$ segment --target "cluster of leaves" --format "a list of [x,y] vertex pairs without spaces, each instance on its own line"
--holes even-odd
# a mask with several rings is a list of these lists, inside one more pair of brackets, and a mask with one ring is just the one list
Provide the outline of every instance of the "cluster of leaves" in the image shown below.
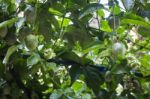
[[[150,47],[150,34],[150,0],[108,0],[108,4],[101,4],[100,0],[0,0],[0,78],[0,95],[2,99],[7,99],[11,98],[18,99],[62,99],[77,99],[91,99],[96,98],[105,99],[148,99],[150,95],[150,63],[149,61],[150,55],[149,51]],[[136,38],[130,34],[132,30],[136,31],[137,40]],[[105,12],[110,13],[108,17]],[[120,3],[124,4],[122,9],[122,7]]]

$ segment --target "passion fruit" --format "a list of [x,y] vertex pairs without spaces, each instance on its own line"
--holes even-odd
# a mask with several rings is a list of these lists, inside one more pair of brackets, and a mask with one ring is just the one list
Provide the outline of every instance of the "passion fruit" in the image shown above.
[[38,46],[38,40],[37,36],[33,35],[34,34],[30,34],[25,37],[25,41],[26,47],[30,50],[35,50]]
[[124,57],[126,52],[126,48],[124,44],[121,42],[117,42],[113,44],[112,47],[112,52],[114,56],[115,57],[119,58],[123,58]]
[[120,21],[119,17],[112,17],[114,16],[110,17],[108,21],[109,25],[112,29],[117,29],[120,23]]

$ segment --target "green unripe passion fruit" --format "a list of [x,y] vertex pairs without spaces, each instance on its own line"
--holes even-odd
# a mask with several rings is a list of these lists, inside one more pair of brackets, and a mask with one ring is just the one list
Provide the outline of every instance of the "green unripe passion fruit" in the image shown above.
[[115,57],[119,58],[123,58],[124,57],[126,52],[126,48],[124,44],[120,42],[117,42],[113,44],[112,47],[112,52]]
[[7,31],[8,33],[7,27],[2,27],[4,28],[0,28],[0,38],[4,38],[7,34]]
[[25,41],[26,47],[30,50],[35,50],[38,46],[38,39],[35,35],[31,34],[30,34],[26,36]]
[[110,17],[108,21],[109,25],[112,29],[114,29],[118,28],[118,27],[120,23],[120,21],[119,17]]

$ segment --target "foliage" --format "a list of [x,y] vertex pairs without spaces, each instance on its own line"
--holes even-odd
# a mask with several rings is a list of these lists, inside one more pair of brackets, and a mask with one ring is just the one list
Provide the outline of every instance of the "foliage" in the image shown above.
[[[99,2],[103,0],[0,0],[0,75],[0,93],[1,99],[69,99],[145,99],[149,99],[150,95],[150,51],[149,53],[150,45],[150,34],[150,0],[109,0],[106,5]],[[136,32],[137,39],[131,35],[132,30]],[[119,5],[123,2],[123,8]],[[109,17],[105,12],[110,13]]]

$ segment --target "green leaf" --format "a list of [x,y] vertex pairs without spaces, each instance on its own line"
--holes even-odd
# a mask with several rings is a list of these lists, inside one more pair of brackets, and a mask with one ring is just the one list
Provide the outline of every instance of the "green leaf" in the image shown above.
[[117,27],[117,33],[120,34],[124,33],[125,31],[125,27],[121,27],[121,25],[118,29]]
[[83,18],[85,16],[98,10],[99,9],[105,8],[103,7],[104,6],[98,3],[94,3],[90,4],[86,6],[85,7],[85,8],[81,10],[81,14],[79,15],[79,19]]
[[67,51],[60,55],[61,58],[65,60],[72,61],[79,63],[81,62],[80,58],[76,53],[69,51]]
[[82,99],[92,99],[91,95],[87,93],[86,93],[82,95]]
[[123,19],[133,19],[134,20],[145,21],[145,19],[135,14],[131,13],[125,13]]
[[121,22],[121,24],[129,24],[142,26],[146,28],[150,28],[150,24],[148,22],[144,22],[139,20],[129,19],[122,19]]
[[104,11],[101,9],[100,9],[97,11],[99,16],[102,17],[106,16],[105,15]]
[[143,37],[147,37],[150,38],[150,28],[139,27],[138,29],[138,33],[142,35]]
[[91,51],[96,50],[102,49],[106,47],[105,46],[104,44],[98,44],[94,45],[84,50],[83,49],[83,54],[85,54]]
[[120,7],[116,5],[115,5],[113,9],[112,7],[112,11],[114,15],[118,15],[120,12]]
[[71,47],[73,47],[78,41],[79,43],[83,49],[87,48],[92,42],[92,38],[85,29],[86,28],[78,28],[74,26],[70,25],[71,26],[68,26],[64,36],[64,39],[65,37],[68,41],[68,45]]
[[108,32],[112,32],[112,30],[109,25],[108,22],[109,21],[103,20],[101,22],[101,28],[99,28],[103,31]]
[[64,15],[63,14],[57,10],[53,9],[54,8],[49,8],[48,11],[52,14],[60,16]]
[[32,66],[36,64],[41,60],[40,55],[36,53],[32,53],[32,54],[27,60],[27,66]]
[[50,18],[51,24],[53,24],[55,28],[55,31],[60,32],[60,26],[58,21],[55,17],[51,16]]
[[45,5],[44,9],[41,9],[41,10],[37,12],[37,17],[36,22],[35,26],[36,24],[36,28],[38,31],[37,30],[38,33],[43,35],[46,42],[49,42],[54,33],[51,31],[53,31],[51,25],[51,19],[50,21],[51,17],[50,19],[51,15],[48,10],[49,8],[50,7]]
[[[63,25],[62,26],[66,27],[70,24],[68,23],[71,22],[71,20],[67,18],[64,18]],[[60,24],[62,22],[61,20]]]
[[145,55],[139,59],[141,63],[141,65],[142,65],[140,69],[143,75],[145,76],[150,75],[150,65],[149,58],[150,60],[150,55]]
[[69,75],[71,76],[71,82],[72,84],[75,80],[76,82],[76,80],[79,76],[81,73],[81,71],[80,66],[76,65],[75,65],[71,66],[71,67],[69,71]]
[[111,70],[112,73],[115,74],[122,74],[129,73],[131,68],[128,66],[128,64],[127,59],[121,59],[116,61],[116,65],[113,65],[113,66]]
[[109,48],[100,52],[99,57],[106,57],[111,55],[111,49]]
[[14,46],[9,47],[7,51],[6,55],[3,61],[3,65],[4,63],[6,65],[9,61],[10,56],[17,50],[17,45],[12,45]]
[[14,18],[10,19],[0,23],[0,28],[7,27],[8,27],[12,25],[16,22],[17,22],[18,18]]
[[79,94],[86,89],[86,86],[84,82],[80,80],[78,80],[74,82],[72,86],[72,87],[75,92],[75,93]]
[[104,79],[100,73],[98,68],[87,66],[87,67],[83,69],[83,73],[84,73],[87,86],[93,90],[96,95],[98,94],[100,89],[100,85],[103,84]]
[[115,66],[113,67],[111,72],[114,74],[121,74],[128,73],[129,72],[127,68],[123,66]]
[[61,95],[62,97],[63,92],[60,88],[59,90],[54,90],[54,92],[50,95],[49,99],[60,99]]

